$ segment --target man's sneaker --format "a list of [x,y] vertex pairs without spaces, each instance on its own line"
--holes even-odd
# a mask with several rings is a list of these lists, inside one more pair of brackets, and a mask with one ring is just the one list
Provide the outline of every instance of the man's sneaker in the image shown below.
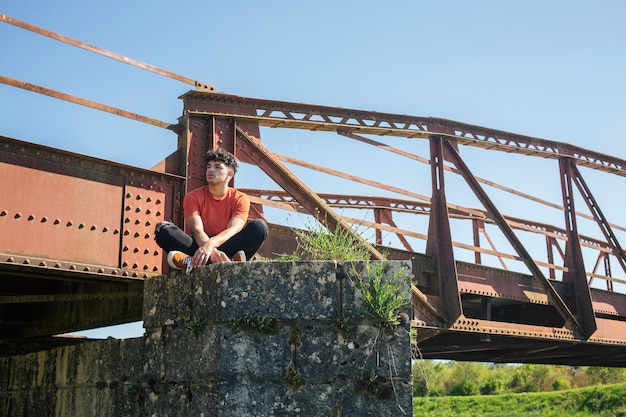
[[232,260],[234,262],[245,262],[246,260],[246,255],[244,251],[242,250],[239,251],[233,255]]
[[192,258],[188,255],[182,252],[178,251],[172,251],[168,253],[167,260],[170,267],[175,270],[185,270],[188,274],[192,270],[193,266],[192,265]]

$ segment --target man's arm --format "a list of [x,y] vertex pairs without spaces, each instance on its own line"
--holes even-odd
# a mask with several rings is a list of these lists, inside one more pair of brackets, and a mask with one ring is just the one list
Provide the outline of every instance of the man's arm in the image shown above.
[[198,250],[192,255],[192,263],[193,267],[196,267],[204,265],[208,262],[213,251],[216,246],[205,232],[202,220],[198,212],[195,212],[186,218],[186,226],[188,231],[198,246]]
[[192,265],[196,267],[204,265],[210,261],[214,263],[221,262],[227,262],[231,260],[221,251],[217,248],[244,228],[245,224],[245,219],[238,217],[232,217],[226,229],[211,238],[205,233],[202,220],[197,212],[187,218],[187,227],[193,238],[199,247],[192,259]]

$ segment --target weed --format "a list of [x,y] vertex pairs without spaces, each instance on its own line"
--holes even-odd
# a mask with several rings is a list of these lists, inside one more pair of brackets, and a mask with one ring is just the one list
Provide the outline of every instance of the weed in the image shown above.
[[232,329],[242,329],[253,330],[265,335],[277,334],[278,330],[278,320],[272,317],[267,317],[251,314],[249,314],[244,316],[231,319],[228,326]]
[[129,397],[133,398],[139,393],[140,387],[140,386],[136,384],[132,384],[127,387],[126,391]]
[[365,266],[365,278],[357,271],[354,265],[352,265],[352,274],[356,279],[355,284],[360,291],[366,303],[361,307],[363,312],[373,318],[377,325],[384,327],[393,328],[397,327],[402,322],[399,310],[404,306],[408,304],[410,299],[410,291],[402,277],[404,270],[401,270],[395,273],[390,277],[384,279],[386,263],[381,262],[373,263],[367,262]]
[[336,328],[341,332],[345,334],[350,332],[351,331],[353,326],[349,318],[347,317],[340,317],[335,323]]
[[306,229],[292,229],[296,236],[296,242],[297,246],[293,256],[302,260],[362,260],[371,258],[368,248],[364,245],[357,242],[351,233],[338,225],[331,231],[319,223],[313,223],[310,221],[305,224]]
[[285,378],[285,383],[290,387],[293,392],[297,391],[300,387],[304,385],[305,382],[303,377],[300,372],[292,362],[287,370],[287,374]]
[[422,357],[417,341],[418,332],[417,328],[411,327],[410,330],[410,342],[412,359],[421,359]]
[[187,329],[192,331],[195,336],[197,337],[201,334],[204,329],[206,325],[206,321],[201,318],[198,316],[194,316],[194,318],[188,323],[186,327]]
[[292,261],[299,261],[300,259],[299,255],[295,253],[290,254],[284,253],[280,254],[276,254],[278,255],[274,258],[274,261],[281,261],[285,262]]

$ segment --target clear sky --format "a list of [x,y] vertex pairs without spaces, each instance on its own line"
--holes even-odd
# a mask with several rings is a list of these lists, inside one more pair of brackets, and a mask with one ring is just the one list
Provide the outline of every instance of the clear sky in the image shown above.
[[[100,1],[68,0],[53,2],[18,0],[1,0],[0,13],[185,76],[215,85],[219,91],[236,95],[421,116],[434,116],[577,145],[626,159],[623,136],[626,129],[626,2],[620,1],[386,1],[176,1]],[[0,22],[0,74],[173,123],[182,112],[179,96],[193,87]],[[176,136],[172,132],[12,87],[0,84],[0,135],[16,138],[145,168],[151,167],[176,149]],[[347,153],[346,139],[335,135],[314,141],[299,132],[271,130],[261,134],[272,150],[429,195],[428,188],[415,190],[411,168],[390,166]],[[526,157],[520,168],[513,173],[510,186],[560,202],[553,161],[549,175],[535,167],[542,163]],[[619,223],[622,214],[624,178],[598,179],[597,188],[606,192],[607,218]],[[475,156],[477,175],[493,177],[511,169],[501,153],[462,149],[469,157]],[[341,192],[340,183],[312,179],[322,192]],[[423,144],[392,142],[414,152]],[[244,177],[238,183],[243,187],[258,186]]]

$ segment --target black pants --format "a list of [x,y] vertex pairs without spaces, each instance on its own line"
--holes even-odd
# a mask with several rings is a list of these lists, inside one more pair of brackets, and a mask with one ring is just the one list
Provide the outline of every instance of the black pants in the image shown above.
[[[268,232],[268,225],[261,219],[256,219],[247,223],[242,230],[223,243],[218,249],[226,254],[229,258],[242,249],[246,255],[246,259],[250,259],[258,250],[266,239]],[[194,239],[173,223],[165,221],[158,224],[155,229],[155,241],[166,253],[174,250],[183,252],[191,256],[196,252],[198,246]]]

